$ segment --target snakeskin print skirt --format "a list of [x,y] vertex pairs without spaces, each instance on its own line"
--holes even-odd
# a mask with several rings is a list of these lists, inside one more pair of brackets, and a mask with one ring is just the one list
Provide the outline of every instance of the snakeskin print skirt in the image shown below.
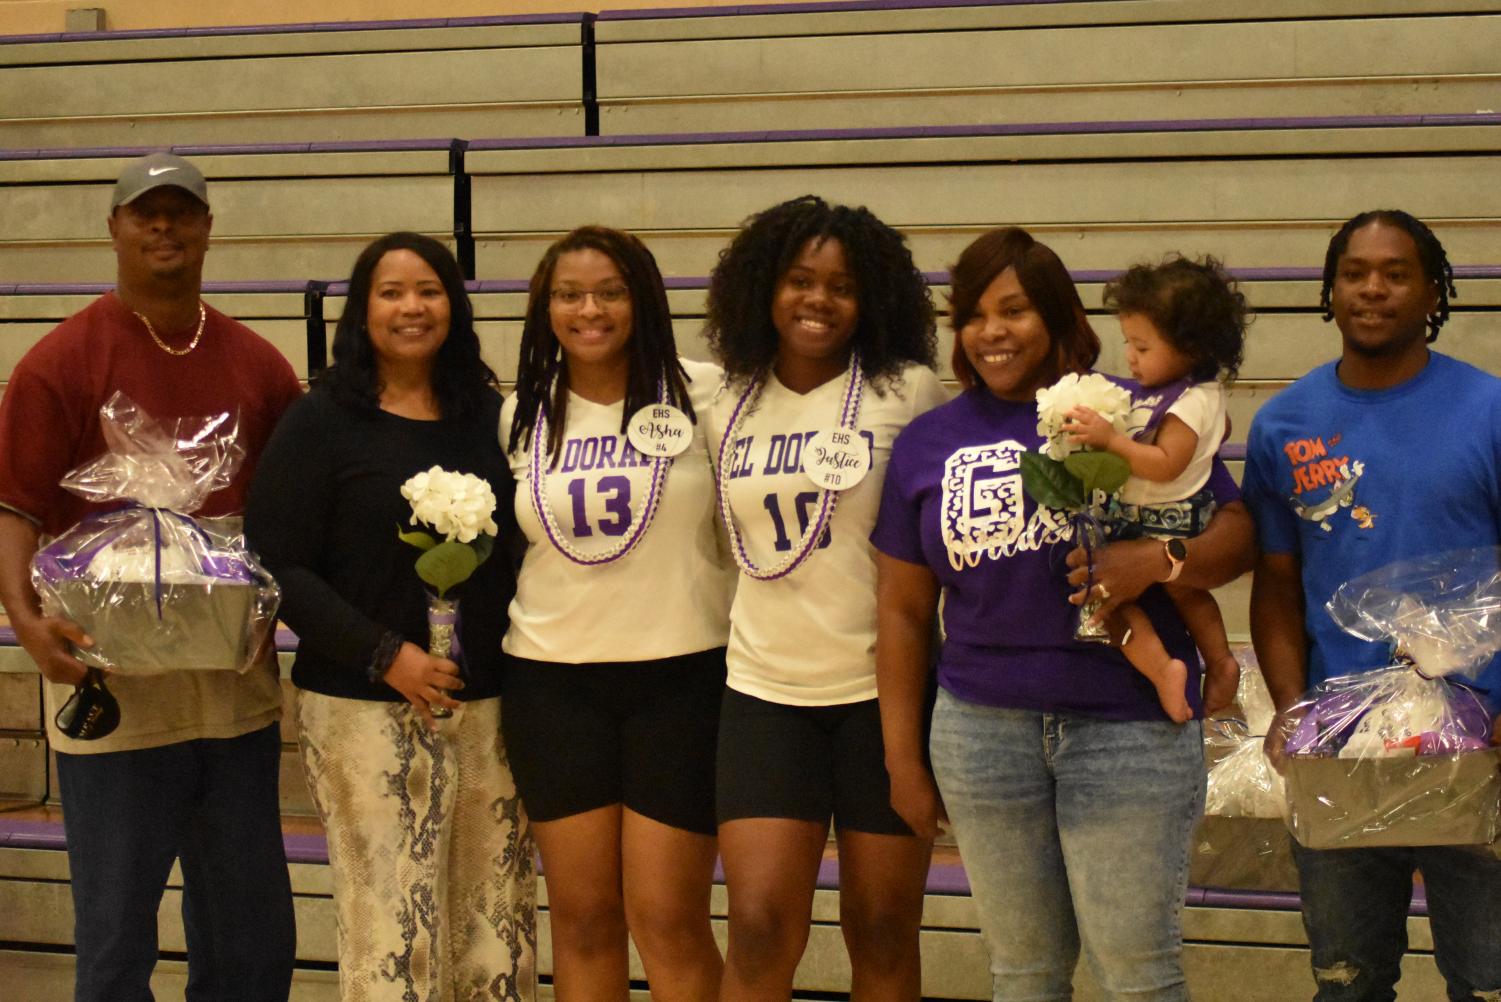
[[347,1002],[531,1002],[535,998],[536,964],[535,872],[532,843],[499,732],[499,698],[465,703],[431,735],[406,702],[371,702],[298,691],[297,712],[303,769],[327,835],[337,917],[341,998]]

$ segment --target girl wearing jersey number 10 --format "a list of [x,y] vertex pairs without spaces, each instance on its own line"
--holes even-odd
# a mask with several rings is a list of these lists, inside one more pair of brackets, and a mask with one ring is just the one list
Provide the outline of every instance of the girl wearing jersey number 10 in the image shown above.
[[709,923],[709,894],[716,851],[713,774],[732,574],[716,525],[713,483],[700,419],[721,380],[717,366],[678,360],[662,276],[650,251],[630,234],[593,226],[572,231],[548,249],[531,280],[516,390],[503,408],[499,431],[518,484],[515,511],[527,543],[503,648],[511,658],[502,722],[521,797],[529,813],[547,879],[557,999],[596,1002],[628,998],[627,930],[636,943],[655,999],[700,1002],[718,992],[722,962]]
[[771,208],[749,220],[720,259],[710,281],[706,333],[728,384],[706,417],[732,551],[741,571],[734,601],[718,755],[718,817],[731,920],[722,1000],[787,999],[808,935],[812,900],[832,818],[839,841],[841,922],[853,972],[852,997],[857,1000],[920,998],[918,932],[931,840],[917,837],[891,809],[875,696],[875,565],[868,536],[875,520],[890,443],[912,417],[941,403],[946,395],[934,371],[935,325],[931,296],[901,236],[863,208],[833,206],[809,195]]

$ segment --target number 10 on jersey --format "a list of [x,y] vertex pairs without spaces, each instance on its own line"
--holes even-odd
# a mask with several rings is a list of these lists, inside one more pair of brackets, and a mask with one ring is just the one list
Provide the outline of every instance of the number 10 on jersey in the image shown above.
[[[783,515],[782,497],[775,493],[768,493],[763,500],[763,506],[770,517],[775,534],[774,548],[778,553],[791,550],[796,540],[790,537],[787,530],[787,521]],[[799,538],[807,532],[811,516],[818,503],[820,495],[816,490],[797,493],[792,502],[798,528],[796,533]],[[817,545],[819,549],[829,547],[831,540],[831,528],[827,527]]]

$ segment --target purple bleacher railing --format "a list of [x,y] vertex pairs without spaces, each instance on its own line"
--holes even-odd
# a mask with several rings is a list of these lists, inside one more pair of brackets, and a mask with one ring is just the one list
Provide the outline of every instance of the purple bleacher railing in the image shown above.
[[[1300,906],[1300,897],[1294,892],[1188,887],[1185,902],[1188,906],[1259,910],[1297,911]],[[67,841],[60,821],[9,818],[0,812],[0,848],[65,850]],[[968,896],[971,890],[962,863],[937,863],[930,867],[926,884],[926,893],[947,896]],[[326,838],[320,834],[284,833],[283,840],[288,862],[298,864],[326,864],[328,860]],[[820,889],[837,890],[839,886],[839,866],[837,860],[824,860],[820,864],[815,884]],[[1424,887],[1416,886],[1408,913],[1418,917],[1428,914]],[[724,879],[722,867],[716,863],[714,880],[721,883]]]
[[[348,282],[344,280],[322,281],[285,280],[281,281],[233,281],[205,282],[203,288],[206,293],[269,293],[304,292],[316,288],[331,296],[347,296]],[[21,283],[17,284],[0,284],[0,295],[99,295],[113,288],[113,283]],[[1243,283],[1282,281],[1318,281],[1323,273],[1318,267],[1249,267],[1228,269],[1233,277]],[[485,279],[465,282],[466,289],[472,294],[525,293],[530,285],[527,279]],[[1483,265],[1456,265],[1453,272],[1456,280],[1501,279],[1501,266]],[[1120,275],[1121,269],[1079,269],[1069,271],[1074,281],[1083,284],[1096,284],[1106,282]],[[684,276],[663,279],[667,289],[688,291],[707,288],[708,276]],[[949,284],[949,272],[931,271],[922,273],[929,284],[939,286]]]
[[539,149],[589,147],[681,145],[724,145],[757,142],[795,142],[821,140],[857,140],[1128,133],[1234,131],[1285,131],[1297,129],[1331,130],[1378,127],[1384,128],[1453,127],[1501,124],[1501,112],[1476,112],[1456,114],[1437,114],[1275,117],[1163,120],[1088,121],[927,126],[897,126],[832,129],[764,130],[697,133],[664,133],[594,136],[525,137],[470,140],[469,150]]
[[[278,627],[275,636],[275,645],[277,650],[283,652],[292,652],[296,650],[297,644],[296,635],[284,627]],[[18,646],[14,629],[8,625],[0,626],[0,646]]]
[[97,32],[53,33],[0,36],[0,45],[64,42],[212,36],[239,36],[265,34],[344,32],[371,30],[474,27],[558,23],[581,23],[591,15],[585,12],[563,12],[448,18],[392,19],[367,21],[298,23],[184,28],[110,30]]
[[653,8],[630,10],[618,9],[598,12],[598,20],[622,20],[694,18],[772,14],[875,11],[883,10],[1026,6],[1078,2],[1078,0],[818,0],[818,2],[753,4],[719,7]]
[[[739,144],[758,142],[857,141],[882,139],[1111,134],[1180,133],[1220,131],[1286,131],[1300,129],[1331,130],[1369,128],[1465,127],[1501,125],[1501,112],[1445,114],[1275,117],[1163,120],[1087,121],[929,126],[903,126],[833,129],[768,130],[697,133],[662,133],[596,136],[481,138],[467,141],[468,150],[507,150]],[[260,155],[338,152],[378,152],[445,149],[456,141],[451,138],[432,137],[423,139],[241,144],[185,144],[170,146],[0,149],[0,160],[124,158],[167,149],[182,155]]]
[[131,158],[165,150],[184,156],[240,155],[277,155],[314,153],[434,151],[450,149],[457,140],[443,137],[409,139],[227,144],[182,144],[166,146],[0,149],[0,160],[77,159]]
[[[273,280],[259,281],[237,280],[204,282],[201,289],[206,293],[298,293],[307,291],[312,283],[305,280]],[[113,289],[115,283],[17,283],[13,284],[0,284],[0,294],[13,295],[100,295]]]
[[752,4],[710,7],[613,9],[596,12],[569,12],[445,18],[425,18],[338,22],[320,22],[180,28],[137,29],[95,32],[66,32],[0,36],[0,44],[13,44],[209,36],[237,36],[261,34],[341,32],[419,28],[473,27],[514,24],[580,23],[589,18],[604,21],[730,17],[783,14],[1028,6],[1076,3],[1080,0],[817,0],[813,2]]

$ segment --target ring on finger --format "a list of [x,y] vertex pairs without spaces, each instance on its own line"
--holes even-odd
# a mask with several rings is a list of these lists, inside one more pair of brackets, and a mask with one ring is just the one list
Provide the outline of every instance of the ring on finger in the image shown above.
[[1097,583],[1095,587],[1097,591],[1099,599],[1103,601],[1108,601],[1110,597],[1110,593],[1104,583]]

